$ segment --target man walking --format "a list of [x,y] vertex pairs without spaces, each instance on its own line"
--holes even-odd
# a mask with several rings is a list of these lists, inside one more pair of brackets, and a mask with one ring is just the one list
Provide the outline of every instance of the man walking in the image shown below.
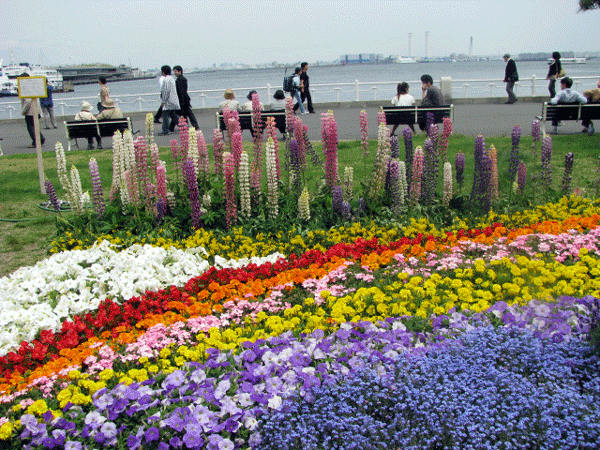
[[[173,66],[173,72],[176,78],[176,89],[180,106],[180,115],[189,120],[191,125],[196,129],[199,129],[198,123],[192,110],[190,100],[188,93],[188,86],[187,79],[183,75],[183,70],[181,66]],[[171,132],[174,128],[174,124],[171,124]]]
[[510,58],[510,54],[506,53],[503,58],[506,63],[504,82],[506,83],[506,91],[508,95],[508,100],[505,104],[512,104],[517,101],[517,97],[514,93],[513,89],[514,89],[515,82],[519,80],[515,61]]
[[168,135],[170,131],[170,127],[169,126],[171,121],[176,125],[179,119],[177,112],[180,108],[175,81],[172,75],[170,66],[165,65],[161,67],[161,74],[165,77],[161,87],[161,93],[160,95],[163,112],[162,131],[159,135]]
[[[302,102],[307,101],[307,109],[309,113],[315,113],[309,88],[309,77],[307,73],[309,66],[310,65],[306,62],[301,63],[300,84],[300,93]],[[294,112],[299,108],[299,105],[294,105]]]

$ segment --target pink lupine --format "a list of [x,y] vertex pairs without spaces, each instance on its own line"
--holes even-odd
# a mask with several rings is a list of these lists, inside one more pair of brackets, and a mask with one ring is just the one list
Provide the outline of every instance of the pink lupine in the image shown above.
[[262,158],[263,129],[264,125],[262,118],[261,107],[258,94],[254,93],[252,96],[252,114],[253,136],[253,158],[251,166],[251,180],[252,188],[256,191],[260,191],[261,186]]
[[337,184],[338,174],[338,167],[337,169],[338,161],[338,146],[337,123],[335,120],[333,113],[330,113],[325,120],[323,127],[324,127],[323,134],[324,132],[325,146],[324,145],[326,159],[325,164],[325,177],[327,186],[331,188]]
[[363,158],[367,158],[369,154],[369,147],[368,124],[368,116],[366,110],[362,110],[360,113],[360,122],[361,142],[361,146],[363,153]]
[[231,151],[234,161],[236,171],[239,167],[241,155],[243,148],[242,136],[241,131],[236,131],[232,134],[231,141]]
[[306,163],[305,151],[304,130],[304,125],[300,119],[296,119],[294,126],[294,136],[297,142],[298,148],[298,164],[302,167],[304,167]]
[[189,148],[189,133],[187,121],[183,116],[181,116],[178,123],[179,129],[180,142],[182,157],[183,160],[187,157]]
[[201,227],[201,202],[196,174],[193,162],[190,158],[186,158],[182,165],[183,177],[187,185],[191,208],[192,227],[195,231]]
[[379,127],[382,124],[387,125],[386,120],[385,113],[381,107],[377,114],[377,121]]
[[417,204],[421,194],[421,181],[423,172],[424,158],[424,153],[422,147],[418,146],[414,151],[413,160],[413,164],[411,172],[412,178],[410,188],[410,198],[412,203]]
[[518,168],[517,177],[517,184],[519,192],[522,194],[524,193],[527,176],[527,169],[525,164],[522,160],[519,164]]
[[267,198],[268,214],[270,219],[276,219],[278,214],[278,189],[279,181],[277,177],[275,158],[275,150],[272,139],[268,139],[266,146],[266,155],[267,177]]
[[213,130],[213,149],[214,163],[215,173],[218,177],[223,175],[223,157],[224,145],[222,132],[218,128]]
[[451,134],[453,125],[451,119],[446,116],[443,120],[443,130],[441,136],[439,147],[440,158],[443,162],[447,161],[447,152],[449,141],[449,137]]
[[209,159],[208,154],[207,147],[203,133],[201,130],[197,130],[197,139],[198,157],[199,155],[198,164],[200,178],[204,180],[208,180],[210,167]]
[[156,178],[157,182],[156,187],[157,201],[161,206],[157,208],[162,216],[165,213],[167,205],[167,191],[166,174],[166,170],[165,165],[159,164],[156,169]]
[[237,213],[235,198],[235,164],[233,155],[229,152],[225,152],[223,156],[224,167],[225,185],[226,207],[226,217],[227,227],[229,230],[236,221]]
[[278,179],[281,179],[281,172],[279,154],[278,138],[277,137],[278,131],[274,117],[268,116],[266,123],[266,128],[267,138],[270,137],[273,139],[275,150],[276,161],[277,175]]
[[293,128],[294,122],[296,118],[294,114],[294,105],[293,100],[291,97],[287,97],[286,100],[285,110],[286,114],[286,130],[288,130],[288,134],[291,130],[295,129]]

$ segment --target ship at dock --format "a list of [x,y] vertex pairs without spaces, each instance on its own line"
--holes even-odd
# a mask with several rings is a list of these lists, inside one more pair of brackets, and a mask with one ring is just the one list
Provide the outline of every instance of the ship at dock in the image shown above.
[[94,64],[90,65],[77,65],[59,66],[55,69],[62,74],[65,85],[76,85],[97,83],[100,76],[105,77],[108,82],[122,81],[155,78],[158,73],[151,71],[143,71],[139,69],[124,65],[115,66],[103,64]]

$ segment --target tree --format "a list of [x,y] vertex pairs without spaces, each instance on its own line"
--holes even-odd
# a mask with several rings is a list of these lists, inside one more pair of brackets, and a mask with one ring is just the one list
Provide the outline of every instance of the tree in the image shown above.
[[600,0],[579,0],[580,10],[581,11],[586,11],[600,8]]

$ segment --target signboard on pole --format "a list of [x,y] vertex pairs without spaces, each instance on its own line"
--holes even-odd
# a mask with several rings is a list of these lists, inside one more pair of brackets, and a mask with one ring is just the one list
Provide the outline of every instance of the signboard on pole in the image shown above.
[[45,179],[41,149],[39,115],[40,111],[38,110],[39,98],[47,97],[47,88],[46,77],[42,76],[38,76],[28,77],[18,77],[18,94],[20,99],[31,99],[32,103],[35,135],[35,141],[39,176],[40,188],[42,194],[46,194],[45,185],[44,186]]

